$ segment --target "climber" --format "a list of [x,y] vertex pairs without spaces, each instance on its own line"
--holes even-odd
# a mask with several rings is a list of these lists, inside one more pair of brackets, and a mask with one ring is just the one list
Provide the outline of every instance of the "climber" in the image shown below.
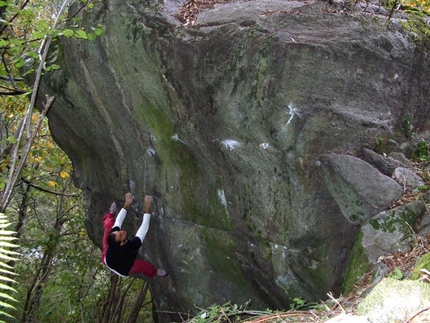
[[103,217],[104,233],[103,237],[102,263],[108,267],[114,273],[122,277],[137,273],[142,273],[150,278],[159,277],[165,277],[169,274],[164,270],[158,270],[149,262],[137,259],[138,250],[142,245],[147,232],[149,228],[152,199],[152,196],[145,196],[144,202],[145,206],[142,223],[133,239],[128,240],[128,233],[120,228],[133,201],[133,196],[130,192],[125,195],[125,202],[123,207],[120,211],[115,219],[114,215],[117,207],[116,202],[113,202],[110,208],[110,212]]

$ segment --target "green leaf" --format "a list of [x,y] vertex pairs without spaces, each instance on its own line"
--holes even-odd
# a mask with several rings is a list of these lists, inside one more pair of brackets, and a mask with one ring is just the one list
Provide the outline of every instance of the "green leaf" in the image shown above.
[[[5,312],[0,310],[0,314],[6,316],[10,318],[15,318],[13,316]],[[4,321],[0,321],[0,323],[7,323]]]
[[44,37],[46,33],[41,31],[36,31],[32,33],[32,38],[36,39],[40,39]]
[[1,301],[0,302],[0,306],[4,307],[5,308],[16,309],[15,307],[5,302]]
[[13,231],[4,230],[0,230],[0,235],[12,235],[17,233]]
[[0,255],[19,255],[20,253],[13,251],[1,248],[0,249]]
[[20,247],[19,246],[15,244],[7,242],[1,241],[0,239],[0,247],[16,248]]
[[43,20],[38,20],[40,21],[37,21],[36,25],[36,29],[37,29],[41,31],[47,31],[49,29],[49,25],[48,25],[47,21]]
[[4,255],[0,253],[0,259],[15,261],[19,259],[11,257],[10,257],[6,255]]
[[66,37],[72,37],[74,35],[74,31],[70,29],[66,29],[62,31],[62,35],[64,35]]
[[87,39],[87,33],[83,30],[78,30],[77,32],[76,30],[75,37],[78,38]]
[[5,263],[0,261],[0,267],[7,268],[11,270],[15,269],[14,268],[14,267],[9,265]]
[[394,279],[400,280],[404,277],[402,272],[399,268],[395,268],[395,270],[389,274],[389,278],[390,277]]
[[51,64],[53,65],[48,66],[47,71],[49,67],[49,71],[52,70],[56,70],[60,69],[60,65],[55,64]]
[[37,52],[33,51],[29,51],[28,53],[27,51],[27,56],[32,58],[36,59],[40,56],[39,55]]
[[9,136],[6,140],[12,144],[14,145],[19,141],[13,136]]
[[9,42],[10,40],[10,44],[18,46],[23,46],[24,42],[23,40],[19,39],[10,39]]
[[95,28],[94,30],[94,34],[97,36],[99,36],[103,34],[103,30],[100,28]]
[[[16,240],[19,238],[12,236],[7,236],[9,237],[1,236],[0,235],[0,239],[3,241],[11,241]],[[2,232],[1,229],[0,232]]]
[[0,297],[13,301],[17,302],[17,300],[8,294],[7,294],[0,292]]
[[18,274],[9,270],[1,269],[0,267],[0,273],[3,273],[9,275],[13,275],[11,276],[15,275],[19,275]]
[[16,68],[20,68],[24,66],[25,65],[25,61],[22,59],[20,59],[14,64]]
[[9,43],[9,42],[3,39],[0,39],[0,47],[6,47]]
[[5,281],[11,283],[16,283],[16,280],[0,275],[0,279],[1,281]]
[[15,292],[17,292],[16,290],[8,285],[2,284],[4,283],[0,283],[0,289],[7,290]]
[[[33,69],[28,70],[25,74],[24,72],[23,76],[24,76],[34,73],[35,70]],[[25,94],[28,94],[26,95],[31,94],[32,90],[33,89],[29,89],[28,93]]]

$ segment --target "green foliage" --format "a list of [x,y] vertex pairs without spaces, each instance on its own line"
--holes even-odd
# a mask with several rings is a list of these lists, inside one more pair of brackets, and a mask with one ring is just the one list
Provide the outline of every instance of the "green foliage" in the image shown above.
[[301,299],[303,298],[297,298],[297,297],[293,299],[293,303],[290,304],[290,309],[293,310],[297,310],[304,307],[306,304],[305,300]]
[[416,151],[413,157],[414,160],[423,162],[424,161],[428,161],[430,160],[429,147],[428,142],[423,140],[418,140],[417,145]]
[[413,271],[412,271],[410,279],[415,280],[416,280],[422,277],[420,273],[421,269],[425,269],[426,271],[430,271],[430,254],[428,253],[421,257],[421,258],[416,265]]
[[240,322],[241,318],[266,314],[273,313],[270,311],[261,311],[247,310],[247,308],[250,304],[250,300],[244,305],[231,304],[230,302],[220,305],[213,305],[207,309],[202,309],[195,317],[183,322],[192,323],[210,323],[214,322],[218,323],[229,322]]
[[[426,15],[423,13],[415,12],[410,15],[408,20],[406,22],[402,22],[403,27],[409,32],[410,41],[419,45],[426,47],[428,47],[430,43],[430,27],[427,22]],[[429,6],[427,3],[427,11],[429,10]]]
[[395,268],[395,270],[390,273],[389,276],[391,278],[398,280],[402,280],[404,276],[400,269],[399,268]]
[[[66,155],[53,143],[44,114],[35,113],[33,109],[40,79],[44,73],[62,68],[55,62],[56,54],[46,59],[51,40],[61,37],[90,40],[102,34],[101,26],[86,29],[79,25],[79,19],[74,19],[72,24],[67,20],[66,1],[60,0],[62,4],[57,1],[38,0],[21,2],[7,0],[0,2],[0,49],[3,53],[0,68],[0,206],[4,211],[10,203],[13,207],[7,216],[16,226],[20,238],[21,256],[15,267],[17,253],[6,252],[0,239],[0,307],[4,316],[9,316],[11,287],[13,272],[19,272],[16,298],[21,301],[16,306],[22,321],[63,321],[75,312],[75,321],[82,317],[89,321],[97,321],[97,309],[103,301],[109,280],[103,280],[97,285],[98,277],[107,278],[102,273],[98,252],[85,234],[82,210],[79,200],[80,193],[71,183],[72,166]],[[85,1],[75,7],[80,12],[93,7],[93,2]],[[29,87],[23,77],[35,72],[35,83]],[[68,295],[63,306],[59,306],[57,295]],[[8,262],[9,267],[1,268],[2,260]],[[2,279],[4,270],[9,270],[7,279]],[[7,293],[2,293],[1,289],[7,289]],[[83,311],[90,314],[84,316]]]
[[408,113],[399,118],[399,130],[403,136],[404,135],[407,138],[411,138],[413,134],[413,130],[412,123],[413,118],[412,114]]
[[299,308],[312,308],[319,312],[328,309],[331,311],[327,304],[318,304],[316,303],[308,304],[300,298],[294,298],[291,310],[287,311],[274,311],[269,309],[263,310],[252,310],[248,308],[251,303],[250,299],[243,307],[229,302],[222,305],[213,305],[206,309],[200,309],[199,313],[193,317],[182,321],[184,323],[221,323],[244,322],[264,322],[268,323],[285,322],[307,322],[314,321],[315,315],[314,313],[302,311],[298,311]]
[[317,303],[313,302],[309,303],[299,297],[295,297],[290,304],[290,310],[292,311],[296,311],[306,309],[319,309],[321,305]]
[[16,282],[14,279],[10,278],[16,275],[13,270],[14,268],[9,263],[16,260],[19,253],[11,250],[19,247],[12,242],[18,238],[13,236],[17,233],[6,229],[11,225],[7,218],[3,213],[0,213],[0,322],[4,322],[1,317],[13,318],[14,317],[3,309],[15,309],[15,307],[11,304],[16,302],[16,299],[10,295],[17,291],[9,285]]
[[[30,58],[34,63],[42,58],[42,51],[46,45],[45,41],[48,36],[55,39],[62,36],[77,39],[92,40],[104,33],[101,25],[86,29],[81,26],[77,17],[73,21],[71,25],[67,17],[67,10],[62,10],[57,2],[44,0],[30,1],[23,3],[10,0],[0,1],[0,13],[2,21],[2,28],[0,28],[0,49],[3,61],[0,67],[0,75],[4,77],[0,79],[1,95],[10,95],[25,94],[30,90],[24,80],[23,73],[27,74],[35,71],[31,66],[26,66]],[[81,1],[81,6],[77,7],[78,12],[90,9],[94,7],[94,3],[101,2],[98,0],[92,1]],[[49,59],[45,64],[44,68],[45,72],[60,69],[59,65],[55,64],[55,59]]]
[[378,137],[375,139],[375,146],[377,147],[383,144],[385,140],[384,138]]
[[430,1],[428,0],[402,0],[401,2],[403,9],[407,9],[409,8],[418,10],[422,12],[430,12]]

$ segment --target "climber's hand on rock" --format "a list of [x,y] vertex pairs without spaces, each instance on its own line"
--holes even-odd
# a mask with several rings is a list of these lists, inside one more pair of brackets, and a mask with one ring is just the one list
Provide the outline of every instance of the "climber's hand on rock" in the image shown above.
[[144,199],[145,209],[144,208],[144,213],[146,213],[150,214],[152,210],[152,196],[148,195],[146,195]]
[[124,209],[128,210],[130,207],[133,201],[133,197],[132,193],[127,193],[125,196],[125,198]]

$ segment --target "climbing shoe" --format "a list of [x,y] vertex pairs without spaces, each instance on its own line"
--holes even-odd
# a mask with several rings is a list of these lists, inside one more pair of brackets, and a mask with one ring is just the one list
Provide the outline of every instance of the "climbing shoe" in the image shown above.
[[157,276],[160,277],[167,277],[169,274],[167,271],[159,269],[158,271],[157,269]]
[[110,212],[111,214],[115,214],[117,207],[117,205],[115,201],[111,204],[110,208]]

